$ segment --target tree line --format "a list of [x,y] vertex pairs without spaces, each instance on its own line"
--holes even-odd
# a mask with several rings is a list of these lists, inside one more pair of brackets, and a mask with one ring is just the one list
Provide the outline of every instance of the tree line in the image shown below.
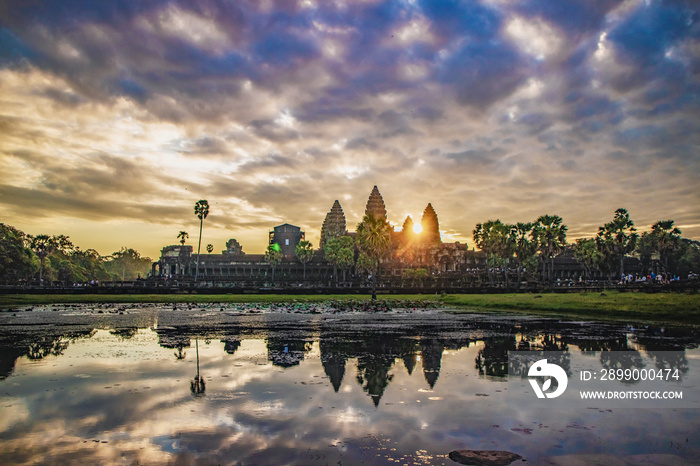
[[[474,244],[487,256],[487,276],[491,285],[504,280],[508,289],[513,278],[517,289],[524,280],[554,283],[555,257],[568,252],[583,268],[586,280],[603,276],[613,282],[625,276],[625,258],[631,256],[638,258],[645,273],[655,273],[669,279],[676,275],[685,276],[700,269],[700,243],[682,237],[673,220],[662,220],[655,223],[648,232],[638,233],[626,209],[616,209],[612,220],[600,226],[595,237],[578,239],[573,243],[567,243],[568,228],[558,215],[542,215],[532,222],[504,223],[499,219],[477,224],[473,231]],[[421,268],[406,269],[406,278],[420,278],[427,275],[432,251],[440,242],[417,241],[411,228],[395,234],[386,220],[366,215],[357,227],[357,236],[330,236],[323,249],[325,258],[334,268],[334,275],[337,281],[341,271],[344,282],[347,273],[353,268],[369,278],[374,292],[382,266],[393,259],[398,259],[406,263],[418,264]],[[300,262],[305,265],[313,256],[312,244],[303,240],[297,246],[295,252]],[[274,268],[283,260],[278,245],[269,245],[265,258],[272,268],[274,281]]]
[[[506,224],[497,219],[477,224],[472,234],[476,246],[488,255],[489,279],[493,281],[493,270],[499,268],[516,269],[518,286],[524,271],[539,271],[541,281],[551,283],[553,279],[554,258],[568,249],[583,268],[586,278],[604,275],[610,280],[625,279],[625,258],[633,255],[640,260],[643,270],[669,278],[678,275],[687,275],[700,268],[700,242],[682,238],[681,232],[674,224],[674,220],[660,220],[653,224],[650,231],[639,234],[627,210],[622,208],[616,210],[612,220],[600,226],[595,237],[578,239],[572,244],[567,244],[566,237],[568,228],[558,215],[544,215],[529,223]],[[508,274],[506,274],[506,284],[508,287]]]
[[29,235],[11,226],[0,223],[0,284],[48,284],[59,282],[65,285],[80,283],[133,280],[147,275],[151,270],[152,260],[148,257],[142,257],[138,251],[124,247],[108,256],[103,256],[93,249],[82,250],[71,242],[69,237],[64,235]]

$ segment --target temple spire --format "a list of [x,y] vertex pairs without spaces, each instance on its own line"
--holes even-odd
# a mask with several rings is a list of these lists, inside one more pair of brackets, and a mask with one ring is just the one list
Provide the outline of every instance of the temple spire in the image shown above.
[[321,229],[321,233],[320,248],[323,249],[327,241],[332,238],[342,236],[346,234],[346,219],[341,206],[338,200],[335,201],[331,209],[326,216]]
[[372,190],[370,195],[366,206],[365,215],[370,215],[376,218],[380,218],[387,222],[387,213],[385,205],[382,196],[379,191],[376,185],[375,185]]
[[421,226],[422,230],[420,236],[421,242],[425,244],[437,244],[441,243],[438,218],[434,209],[430,203],[429,203],[423,213],[421,220]]

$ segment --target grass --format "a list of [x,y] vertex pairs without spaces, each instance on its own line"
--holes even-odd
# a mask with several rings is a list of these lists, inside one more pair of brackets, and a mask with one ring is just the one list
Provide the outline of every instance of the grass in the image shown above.
[[445,297],[444,303],[458,308],[457,312],[469,312],[475,308],[489,310],[516,312],[525,312],[531,314],[557,316],[575,316],[596,319],[666,321],[678,323],[700,324],[700,294],[668,293],[635,293],[612,291],[602,292],[525,294],[469,295],[450,295]]
[[[464,313],[479,311],[490,311],[555,316],[577,317],[601,320],[665,321],[677,323],[700,324],[700,294],[668,293],[623,293],[615,291],[606,292],[522,294],[459,294],[440,297],[440,301],[453,308],[453,312]],[[17,295],[0,295],[0,307],[30,305],[80,303],[272,303],[295,301],[310,302],[368,300],[369,295],[274,295],[256,294],[244,295],[232,294],[210,295],[184,294],[66,295],[21,294]],[[436,295],[383,295],[380,299],[393,300],[434,300]]]

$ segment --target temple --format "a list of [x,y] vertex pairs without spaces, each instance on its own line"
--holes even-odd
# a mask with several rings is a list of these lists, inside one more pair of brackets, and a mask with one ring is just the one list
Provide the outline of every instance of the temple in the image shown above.
[[322,250],[329,239],[342,236],[347,234],[346,223],[346,219],[341,206],[338,200],[335,201],[331,209],[325,217],[321,230],[320,243],[319,248]]
[[438,217],[431,203],[429,203],[423,213],[421,221],[421,241],[429,245],[437,245],[442,243],[440,236]]
[[[267,243],[282,253],[281,263],[273,265],[267,262],[264,254],[247,254],[236,239],[229,239],[221,254],[200,254],[198,258],[190,245],[170,245],[162,248],[160,260],[154,264],[152,276],[186,282],[193,278],[199,259],[199,279],[215,286],[271,286],[273,281],[288,285],[295,283],[302,287],[335,286],[362,286],[367,276],[354,266],[342,272],[342,280],[337,266],[332,265],[325,257],[326,246],[331,239],[346,236],[354,237],[355,233],[347,230],[347,221],[340,202],[335,199],[320,228],[320,245],[303,263],[297,255],[296,247],[305,237],[305,233],[300,227],[287,223],[275,226],[269,231]],[[392,231],[392,243],[395,247],[391,255],[382,261],[382,276],[384,280],[419,285],[437,274],[454,274],[477,267],[486,262],[482,254],[469,249],[466,244],[441,242],[438,217],[430,202],[422,213],[420,233],[414,232],[414,220],[407,216],[400,231]],[[365,209],[365,214],[388,222],[386,204],[376,184],[370,192]]]
[[368,215],[385,220],[387,220],[387,213],[384,202],[383,198],[380,193],[377,186],[375,185],[372,190],[366,205],[365,215]]
[[284,256],[290,258],[295,255],[295,248],[297,244],[305,238],[305,232],[301,231],[300,227],[288,224],[285,224],[274,227],[269,233],[269,245],[277,245]]

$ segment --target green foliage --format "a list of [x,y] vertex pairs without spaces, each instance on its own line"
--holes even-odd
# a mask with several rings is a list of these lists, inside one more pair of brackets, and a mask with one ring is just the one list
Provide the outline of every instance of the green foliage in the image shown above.
[[208,216],[209,210],[209,205],[207,200],[200,200],[195,203],[194,210],[195,215],[202,221]]
[[354,249],[355,243],[353,238],[349,236],[341,236],[339,237],[331,238],[324,247],[324,254],[329,263],[342,270],[349,270],[354,264]]
[[295,254],[303,266],[303,278],[306,279],[306,264],[313,258],[314,254],[312,245],[309,241],[303,240],[296,245],[295,250]]
[[279,245],[275,243],[276,244],[269,245],[265,253],[265,261],[274,267],[280,264],[282,260],[283,256],[282,252],[280,250]]
[[634,224],[629,215],[626,209],[621,208],[616,210],[613,220],[599,227],[599,231],[595,239],[598,251],[602,255],[604,267],[612,277],[614,270],[614,263],[619,264],[620,270],[620,274],[624,274],[624,257],[628,254],[634,251],[638,237]]
[[177,237],[180,241],[181,244],[184,245],[186,241],[189,237],[189,235],[188,233],[184,231],[180,231],[177,236]]
[[598,250],[595,240],[590,238],[579,238],[573,246],[574,256],[577,261],[581,264],[587,277],[591,277],[594,270],[600,270],[603,264],[604,258]]
[[354,249],[351,247],[343,247],[338,251],[337,260],[337,264],[340,269],[345,271],[351,268],[354,264]]
[[29,280],[39,269],[40,264],[39,260],[28,246],[30,242],[23,232],[11,226],[0,223],[0,283],[15,283],[22,280]]
[[274,244],[269,245],[265,253],[265,261],[271,265],[272,271],[272,281],[274,282],[275,267],[281,263],[283,255],[278,244],[274,242]]
[[535,255],[537,251],[537,245],[532,237],[533,223],[526,223],[520,222],[510,229],[511,240],[514,244],[513,252],[520,263],[527,261]]
[[[77,248],[70,254],[69,259],[76,270],[77,277],[76,282],[88,282],[92,280],[105,281],[114,279],[106,269],[105,266],[105,259],[100,256],[98,252],[93,249],[89,249],[84,252]],[[150,263],[148,272],[150,272]]]
[[66,285],[77,283],[85,283],[90,281],[131,280],[141,276],[146,276],[151,270],[151,259],[140,255],[137,251],[125,248],[107,257],[102,257],[93,248],[83,251],[74,245],[66,235],[51,236],[43,234],[31,237],[12,227],[0,223],[0,283],[16,284],[36,276],[40,282],[47,284],[57,280]]
[[362,221],[357,228],[357,244],[360,251],[377,263],[386,256],[389,251],[391,242],[390,230],[390,226],[384,219],[375,217],[371,215],[365,215]]
[[[515,253],[518,239],[516,226],[504,224],[499,220],[490,220],[482,224],[478,224],[473,232],[473,238],[478,247],[488,255],[489,275],[489,279],[492,283],[493,279],[491,268],[504,266],[508,268],[511,259]],[[509,286],[509,276],[506,268],[505,278],[506,282],[506,286]]]
[[356,265],[358,270],[369,274],[373,273],[376,268],[377,268],[376,261],[363,252],[360,252]]
[[652,251],[658,253],[665,273],[675,272],[675,264],[684,252],[684,245],[682,241],[681,232],[678,228],[674,227],[674,220],[663,220],[655,223],[652,227],[650,232],[644,232],[638,242],[637,248],[639,252],[643,254]]
[[533,225],[532,234],[532,238],[536,245],[541,257],[543,266],[543,276],[548,268],[548,278],[551,283],[553,280],[553,261],[555,256],[562,251],[566,245],[567,226],[563,224],[563,219],[556,215],[543,215],[538,218]]
[[512,233],[516,226],[504,224],[499,219],[486,221],[484,224],[478,223],[473,232],[473,238],[478,248],[488,254],[495,256],[494,260],[499,259],[498,263],[504,263],[515,254],[516,236]]
[[105,267],[106,271],[122,280],[134,280],[140,276],[145,277],[151,270],[152,260],[148,257],[141,257],[140,253],[134,249],[122,247],[119,251],[114,253],[106,258]]
[[376,301],[376,288],[377,278],[380,268],[381,260],[384,259],[391,249],[391,238],[390,227],[387,221],[382,218],[375,217],[367,213],[357,228],[357,239],[358,249],[360,250],[363,263],[362,268],[369,266],[371,268],[372,280],[372,299]]
[[682,252],[679,259],[676,271],[682,277],[687,277],[691,272],[696,273],[700,273],[700,242],[687,239],[682,239]]
[[428,270],[424,268],[414,268],[410,269],[406,269],[404,272],[404,278],[414,280],[419,280],[424,278],[428,276]]
[[295,250],[295,254],[301,263],[304,264],[308,263],[313,257],[314,253],[312,244],[309,241],[303,240],[296,245]]

